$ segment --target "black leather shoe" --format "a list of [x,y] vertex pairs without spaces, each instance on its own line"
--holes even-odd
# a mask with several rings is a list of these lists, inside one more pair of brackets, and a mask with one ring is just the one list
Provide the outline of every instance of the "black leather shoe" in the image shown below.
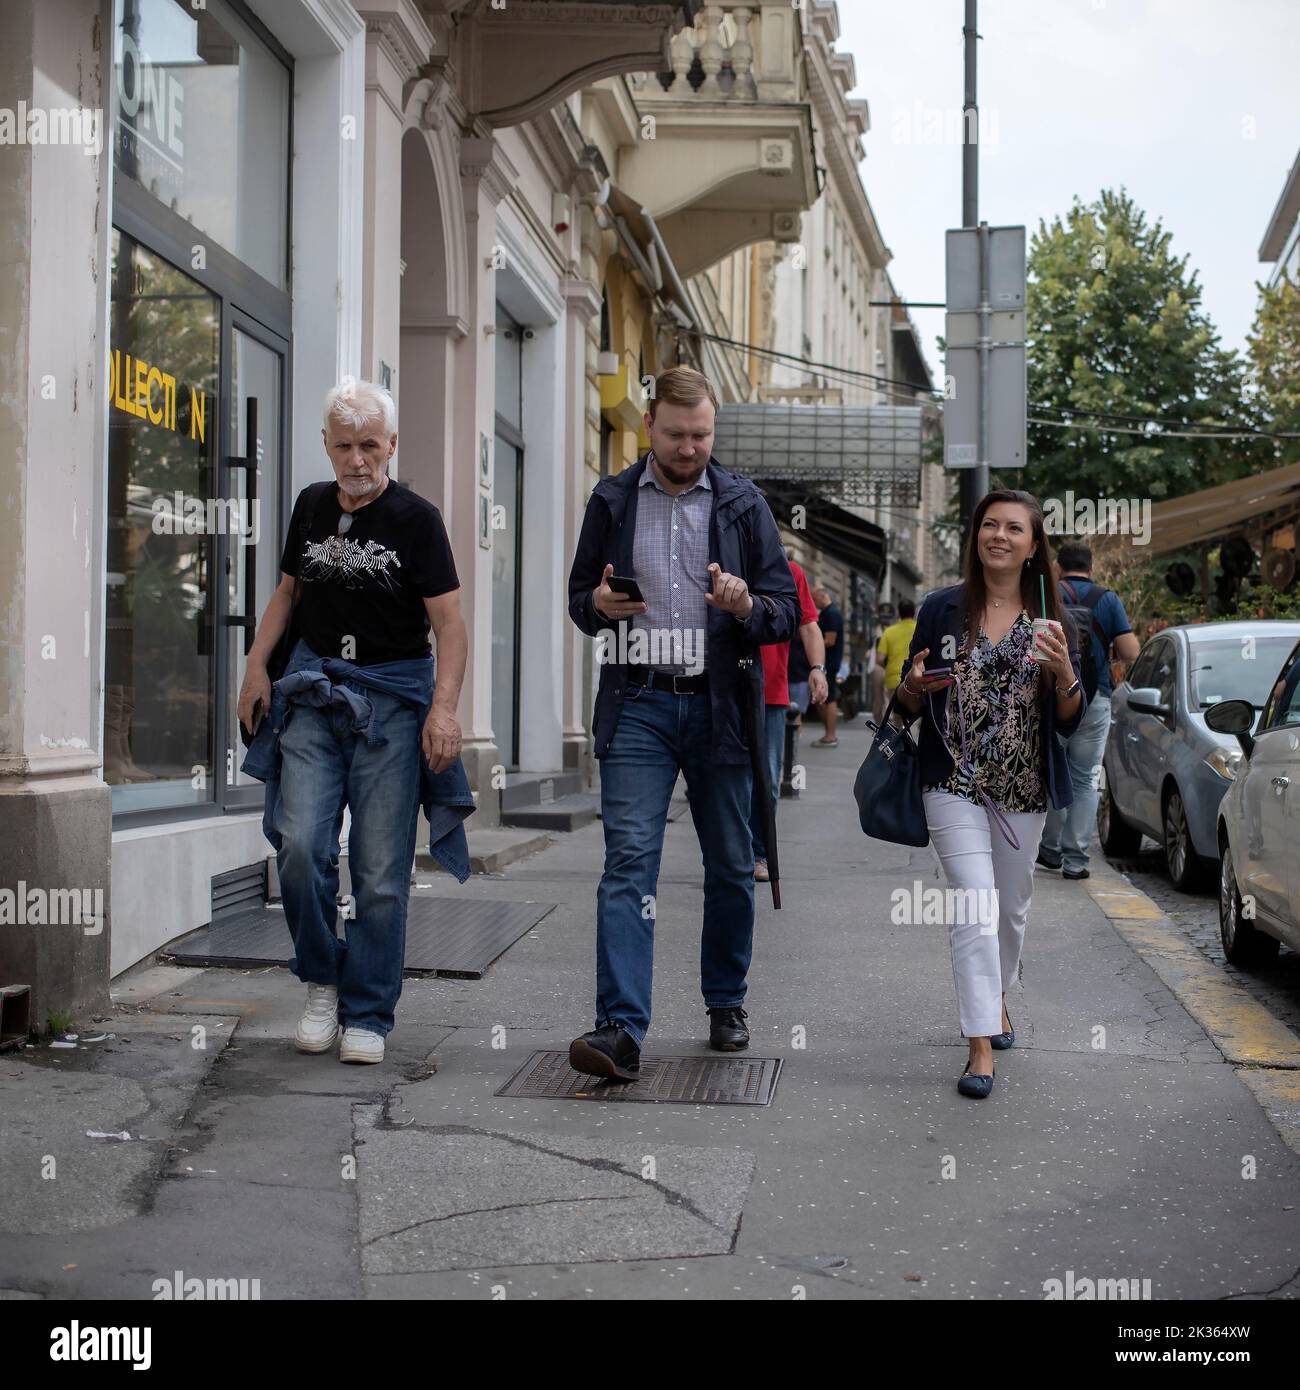
[[611,1024],[583,1035],[572,1042],[569,1051],[569,1066],[581,1073],[626,1082],[633,1082],[639,1080],[640,1064],[640,1048],[622,1028]]
[[1036,863],[1041,866],[1054,871],[1062,870],[1063,859],[1058,859],[1054,860],[1046,854],[1040,849],[1036,856]]
[[1080,880],[1090,877],[1089,869],[1085,868],[1080,870],[1063,870],[1062,875],[1063,879],[1068,880]]
[[708,1010],[710,1017],[710,1047],[719,1051],[738,1051],[748,1048],[751,1037],[744,1021],[748,1017],[742,1007],[735,1006]]

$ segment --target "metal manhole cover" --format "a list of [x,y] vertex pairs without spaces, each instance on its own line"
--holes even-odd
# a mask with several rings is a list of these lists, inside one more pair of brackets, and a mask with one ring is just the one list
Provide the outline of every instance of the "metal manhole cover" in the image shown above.
[[756,1057],[641,1057],[641,1079],[634,1083],[613,1082],[575,1072],[568,1064],[568,1051],[536,1051],[495,1094],[502,1097],[587,1099],[608,1101],[751,1105],[769,1105],[773,1097],[781,1067],[781,1059]]

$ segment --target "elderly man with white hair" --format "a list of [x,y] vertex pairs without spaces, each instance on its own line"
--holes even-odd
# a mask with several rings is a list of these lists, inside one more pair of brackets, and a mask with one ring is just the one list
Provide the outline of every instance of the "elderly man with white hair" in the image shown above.
[[[282,900],[295,951],[289,967],[308,987],[308,1000],[294,1038],[299,1051],[328,1052],[341,1034],[340,1061],[381,1062],[402,984],[407,909],[419,810],[427,811],[431,853],[462,880],[469,875],[463,821],[474,805],[460,759],[461,733],[455,713],[466,665],[467,637],[459,605],[459,580],[439,509],[387,475],[398,437],[394,401],[382,386],[346,379],[326,395],[322,436],[336,481],[310,485],[296,499],[281,562],[282,581],[270,599],[249,654],[237,715],[251,738],[243,770],[267,783],[264,831],[277,850]],[[345,905],[346,938],[338,936],[339,838],[345,807],[352,813],[348,850],[352,892]],[[429,636],[431,628],[438,648],[436,680]]]

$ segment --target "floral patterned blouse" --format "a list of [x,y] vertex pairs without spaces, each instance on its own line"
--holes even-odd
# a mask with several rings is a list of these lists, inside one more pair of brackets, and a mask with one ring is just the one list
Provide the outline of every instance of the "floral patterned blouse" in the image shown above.
[[[925,787],[944,791],[977,802],[976,784],[1005,812],[1046,812],[1049,806],[1043,771],[1042,719],[1039,701],[1041,666],[1032,659],[1032,620],[1023,609],[1010,630],[995,646],[981,628],[970,652],[962,653],[952,665],[961,683],[961,707],[972,771],[956,767],[943,783]],[[958,753],[961,749],[956,684],[948,688],[949,743]]]

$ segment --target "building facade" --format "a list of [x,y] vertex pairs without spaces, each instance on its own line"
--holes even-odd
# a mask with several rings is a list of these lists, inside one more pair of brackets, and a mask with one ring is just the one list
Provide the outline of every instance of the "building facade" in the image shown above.
[[[459,712],[480,827],[498,823],[505,790],[589,782],[592,649],[566,618],[566,575],[590,489],[647,447],[641,421],[654,374],[680,361],[701,367],[726,401],[755,401],[807,381],[775,366],[772,348],[890,375],[924,370],[891,316],[886,253],[853,165],[866,105],[848,100],[853,60],[834,53],[835,5],[604,0],[367,0],[14,0],[0,75],[29,111],[59,113],[64,137],[0,143],[0,205],[16,258],[0,285],[0,346],[14,391],[0,400],[0,485],[16,520],[0,566],[6,617],[0,665],[0,796],[14,831],[0,850],[0,885],[100,891],[103,919],[71,928],[26,923],[0,936],[0,983],[31,983],[35,1016],[103,1005],[107,980],[209,919],[221,884],[266,865],[261,785],[244,776],[235,708],[254,628],[280,576],[285,526],[296,495],[331,472],[319,439],[324,391],[347,374],[387,384],[400,408],[394,478],[438,504],[452,540],[471,648]],[[811,556],[822,580],[847,592],[851,574],[829,556]],[[820,279],[794,280],[785,265],[798,248],[814,257]],[[845,401],[889,396],[835,382]]]
[[[668,67],[670,38],[694,17],[695,3],[595,3],[374,0],[206,0],[21,0],[7,8],[3,84],[24,113],[61,113],[58,143],[34,122],[0,151],[8,245],[23,249],[0,290],[0,330],[13,390],[0,405],[1,483],[17,521],[0,567],[6,618],[0,680],[0,793],[17,831],[0,853],[0,880],[55,894],[74,887],[100,893],[105,913],[85,930],[22,923],[0,943],[0,979],[33,985],[35,1015],[102,1004],[106,980],[211,917],[214,881],[265,860],[260,787],[242,776],[235,706],[251,632],[279,575],[284,525],[297,492],[330,472],[319,438],[323,392],[346,374],[385,381],[400,403],[396,477],[440,505],[453,540],[472,652],[459,711],[482,824],[495,821],[496,786],[512,767],[559,768],[583,716],[562,586],[583,499],[572,459],[583,451],[585,329],[601,305],[573,211],[600,186],[573,117],[578,91],[610,74]],[[69,113],[97,137],[73,143]]]
[[[926,406],[927,437],[938,427],[933,382],[915,326],[887,270],[892,258],[859,173],[871,120],[868,101],[850,96],[858,80],[853,56],[834,51],[839,35],[838,8],[828,0],[812,0],[806,42],[810,86],[818,138],[818,163],[827,170],[824,190],[805,221],[800,244],[783,249],[776,262],[769,342],[775,353],[765,361],[758,391],[763,399],[865,406]],[[789,550],[841,598],[860,646],[870,641],[877,611],[887,617],[899,601],[947,581],[955,567],[956,533],[944,525],[951,489],[941,464],[922,463],[916,492],[900,496],[883,487],[845,502],[846,509],[879,527],[886,536],[886,567],[878,582],[865,583],[834,556],[818,556],[803,536],[787,531]]]
[[1267,227],[1259,249],[1259,262],[1272,265],[1268,283],[1274,289],[1285,275],[1294,283],[1300,283],[1300,155],[1291,168]]

